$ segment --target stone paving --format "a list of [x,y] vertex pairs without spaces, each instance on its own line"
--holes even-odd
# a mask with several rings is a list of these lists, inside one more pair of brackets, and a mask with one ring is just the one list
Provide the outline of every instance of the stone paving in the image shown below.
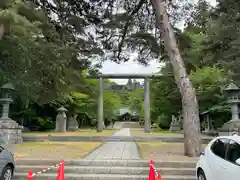
[[[137,147],[136,143],[132,142],[106,142],[100,147],[91,153],[86,157],[84,158],[87,160],[140,160],[140,158]],[[128,128],[124,128],[114,134],[113,136],[124,137],[128,136],[127,137],[131,136],[130,129]]]

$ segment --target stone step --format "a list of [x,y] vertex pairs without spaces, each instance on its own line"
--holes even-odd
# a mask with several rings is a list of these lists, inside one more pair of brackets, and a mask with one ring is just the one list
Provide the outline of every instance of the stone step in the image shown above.
[[[26,142],[44,142],[45,140],[52,141],[59,141],[63,142],[67,141],[76,142],[88,141],[109,142],[144,142],[148,141],[155,142],[166,142],[177,143],[184,142],[184,138],[182,137],[145,137],[121,136],[112,136],[108,137],[104,136],[91,136],[93,137],[85,136],[54,136],[42,137],[32,136],[34,137],[27,136],[23,136],[23,141]],[[203,144],[207,144],[214,138],[210,137],[205,137],[201,139]]]
[[[42,165],[42,164],[50,166],[54,165],[60,162],[60,160],[46,159],[29,159],[25,158],[23,159],[15,159],[15,162],[17,166],[22,165]],[[74,160],[65,160],[65,162],[64,160],[65,164],[70,164],[70,165],[74,164]]]
[[[66,166],[64,167],[64,171],[67,175],[67,173],[90,174],[120,174],[125,175],[123,174],[134,175],[147,175],[149,171],[149,167],[122,167],[124,166],[117,167],[113,167],[107,166],[103,167],[99,166]],[[195,168],[180,168],[182,167],[176,168],[167,168],[163,167],[161,168],[156,168],[158,172],[159,172],[163,175],[171,175],[194,176],[195,174]],[[48,166],[44,165],[46,166],[17,166],[15,172],[18,173],[26,173],[30,170],[34,171],[32,172],[37,172]],[[51,170],[46,172],[47,173],[57,173],[57,168],[55,168]]]
[[[148,175],[132,175],[114,174],[72,174],[65,174],[65,179],[68,180],[110,180],[146,180],[148,177]],[[161,177],[164,180],[196,180],[196,177],[194,176],[176,176],[166,175]],[[33,179],[40,180],[47,180],[45,179],[52,180],[56,180],[56,173],[53,173],[49,174],[42,174],[35,178]],[[27,176],[27,173],[16,173],[13,178],[13,180],[26,180]]]
[[[148,167],[149,165],[149,161],[137,160],[71,160],[67,160],[66,162],[65,160],[65,165],[80,166],[102,166],[100,167],[107,166],[105,167],[111,166],[109,167],[115,166],[134,167]],[[167,161],[154,161],[154,162],[155,167],[164,167],[169,168],[167,167],[174,168],[195,168],[196,165],[196,161],[169,161],[165,160]],[[56,164],[59,163],[59,160],[53,160],[25,159],[20,159],[15,161],[17,166],[24,165],[40,165],[51,166]]]

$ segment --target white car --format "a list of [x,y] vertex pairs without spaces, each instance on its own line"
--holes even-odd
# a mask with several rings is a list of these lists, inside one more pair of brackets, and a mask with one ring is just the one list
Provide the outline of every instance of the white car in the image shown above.
[[226,179],[233,180],[240,180],[240,136],[238,135],[235,135],[231,136],[220,136],[214,139],[207,145],[205,149],[201,154],[196,166],[196,171],[197,179],[200,180],[228,180]]

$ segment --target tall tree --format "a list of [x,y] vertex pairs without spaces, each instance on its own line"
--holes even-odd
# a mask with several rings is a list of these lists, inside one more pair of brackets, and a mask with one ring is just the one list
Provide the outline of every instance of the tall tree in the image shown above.
[[168,6],[168,1],[162,0],[151,0],[152,4],[156,14],[157,25],[160,30],[162,37],[164,41],[164,45],[168,54],[171,65],[172,64],[175,80],[181,94],[182,98],[182,109],[183,113],[184,141],[185,155],[192,156],[196,156],[200,154],[201,141],[200,126],[198,103],[195,89],[192,84],[187,73],[184,62],[181,56],[179,51],[174,33],[170,23],[167,10]]
[[208,64],[213,64],[226,70],[230,73],[227,74],[232,77],[230,78],[240,85],[239,76],[240,75],[239,70],[239,65],[238,61],[240,56],[239,52],[240,26],[240,14],[239,16],[240,10],[239,1],[235,0],[223,1],[225,0],[217,0],[217,6],[212,10],[210,18],[208,22],[207,34],[208,36],[207,42],[205,44],[205,49],[204,53],[208,55]]

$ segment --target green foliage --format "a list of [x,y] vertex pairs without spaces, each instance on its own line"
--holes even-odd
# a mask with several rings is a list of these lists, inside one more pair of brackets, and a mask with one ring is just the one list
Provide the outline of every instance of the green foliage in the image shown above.
[[1,83],[8,81],[12,81],[15,85],[20,97],[40,104],[48,102],[50,99],[54,99],[58,97],[60,92],[69,92],[74,85],[71,80],[76,80],[76,74],[79,78],[79,69],[77,70],[71,66],[77,55],[72,45],[61,42],[60,36],[55,27],[41,9],[37,10],[35,5],[32,3],[19,0],[7,0],[6,4],[2,4],[2,9],[0,8],[1,19],[0,20],[4,26],[4,35],[0,43],[0,50],[1,48],[0,59],[1,63],[0,70]]
[[48,119],[38,118],[39,128],[40,131],[44,131],[53,129],[54,127],[55,129],[55,124],[52,120]]
[[128,94],[129,98],[129,106],[130,110],[137,113],[138,114],[140,114],[140,117],[143,117],[142,114],[143,116],[142,112],[144,104],[143,105],[144,99],[144,90],[137,90],[133,91]]
[[[181,109],[181,102],[180,93],[179,93],[175,83],[173,77],[163,77],[165,78],[157,79],[157,78],[152,80],[151,85],[151,113],[153,121],[156,121],[160,115],[164,115],[169,117],[173,114],[177,114]],[[170,124],[170,122],[167,123]]]
[[[0,2],[0,26],[4,26],[3,36],[0,40],[0,85],[9,81],[13,82],[16,89],[15,103],[13,108],[16,112],[10,113],[18,120],[24,119],[24,125],[31,125],[30,121],[38,123],[38,128],[43,129],[49,129],[52,125],[50,121],[53,123],[56,116],[56,109],[63,105],[68,109],[69,115],[83,113],[92,118],[96,118],[97,112],[97,108],[98,80],[90,79],[85,78],[86,72],[91,71],[89,59],[98,57],[98,55],[103,55],[103,52],[91,38],[76,36],[76,34],[83,32],[82,25],[78,24],[80,19],[76,17],[68,18],[68,22],[58,22],[52,19],[52,13],[34,1],[12,0],[5,0]],[[104,108],[106,117],[109,119],[114,116],[115,109],[119,107],[121,103],[117,94],[105,92],[105,103]],[[72,24],[77,31],[72,30],[68,24]],[[62,12],[56,13],[61,14]]]
[[121,100],[119,95],[110,91],[105,91],[104,94],[104,110],[105,118],[106,118],[110,121],[115,118],[116,114],[116,110],[120,109],[122,107]]
[[221,89],[226,83],[226,78],[224,78],[224,70],[214,67],[205,67],[203,68],[199,68],[194,72],[191,73],[190,77],[196,89],[200,107],[200,112],[207,110],[220,103],[224,100]]
[[168,128],[171,122],[171,118],[170,117],[163,114],[160,114],[162,115],[158,116],[156,123],[158,127],[159,128],[164,129]]

